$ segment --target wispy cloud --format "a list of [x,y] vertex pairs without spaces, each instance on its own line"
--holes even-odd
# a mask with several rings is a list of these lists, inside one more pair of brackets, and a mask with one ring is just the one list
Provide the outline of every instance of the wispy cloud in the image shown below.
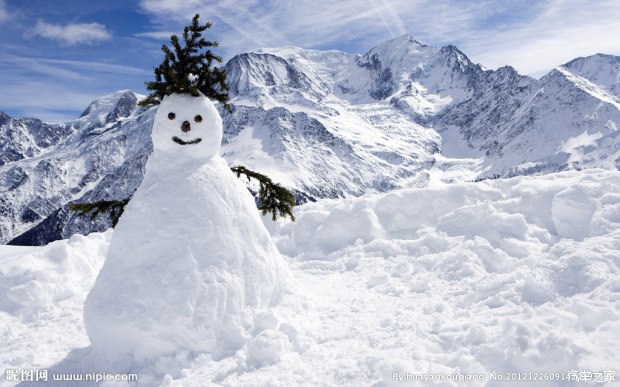
[[[52,122],[65,121],[77,118],[75,111],[81,111],[85,109],[87,105],[87,101],[91,101],[102,95],[98,90],[89,91],[68,89],[62,82],[50,81],[46,81],[43,87],[41,81],[36,79],[31,81],[19,82],[19,84],[11,84],[10,82],[3,86],[11,88],[11,93],[0,93],[0,102],[1,110],[13,111],[14,117],[35,117],[47,122]],[[38,98],[33,98],[34,94]]]
[[159,31],[151,31],[147,32],[144,32],[138,33],[133,36],[138,37],[144,37],[159,40],[164,40],[169,39],[171,35],[175,34],[179,35],[179,32]]
[[140,68],[124,65],[113,64],[100,62],[96,62],[76,60],[62,60],[54,59],[30,58],[40,63],[45,63],[54,65],[58,67],[64,67],[62,68],[72,67],[88,73],[109,73],[123,75],[151,75],[151,71]]
[[11,55],[0,56],[0,69],[5,77],[3,81],[3,88],[11,93],[0,93],[0,110],[12,111],[17,116],[37,117],[46,121],[62,121],[76,118],[76,112],[82,111],[90,101],[114,90],[110,90],[106,80],[111,76],[115,79],[128,81],[136,78],[141,79],[147,79],[153,72],[130,66],[97,62],[74,60],[63,60]]
[[109,40],[111,36],[104,25],[97,23],[79,23],[63,25],[49,23],[39,19],[32,32],[37,35],[50,39],[56,40],[68,45],[85,44],[90,44],[97,41]]
[[0,58],[0,65],[14,68],[18,68],[22,71],[26,71],[34,75],[40,74],[53,77],[64,80],[77,80],[92,79],[101,73],[109,73],[121,75],[141,75],[145,76],[150,75],[150,72],[143,69],[129,66],[96,62],[72,60],[64,60],[6,55]]
[[495,33],[484,36],[473,37],[463,45],[473,59],[477,60],[492,68],[508,64],[513,66],[523,73],[538,76],[543,75],[552,68],[578,57],[601,53],[620,55],[620,36],[618,32],[620,16],[620,2],[613,0],[601,0],[587,3],[577,0],[552,0],[545,2],[531,18],[496,30]]
[[214,34],[221,41],[227,57],[256,48],[288,45],[324,49],[331,48],[363,53],[371,47],[397,35],[408,33],[424,43],[434,45],[455,44],[475,60],[490,68],[511,64],[523,73],[539,75],[572,58],[597,52],[620,54],[620,39],[613,37],[620,19],[620,3],[616,0],[600,0],[589,2],[578,0],[544,0],[532,2],[485,0],[470,1],[454,0],[299,0],[295,2],[280,0],[141,0],[141,7],[167,29],[177,30],[196,12],[215,23]]
[[335,1],[331,0],[300,0],[293,2],[282,0],[259,1],[255,0],[241,0],[237,1],[225,0],[216,1],[194,0],[187,2],[172,0],[143,0],[141,4],[143,9],[155,16],[159,22],[164,24],[171,20],[177,23],[181,20],[186,23],[193,13],[198,12],[207,20],[213,20],[216,26],[214,32],[230,55],[243,51],[264,47],[287,45],[294,45],[311,48],[320,48],[340,42],[356,41],[380,31],[383,38],[392,36],[386,26],[394,25],[393,34],[404,32],[404,28],[397,26],[402,25],[382,0],[373,0],[375,6],[369,1],[363,2],[348,0]]
[[5,22],[5,21],[9,20],[10,16],[10,15],[7,9],[5,0],[0,0],[0,24]]

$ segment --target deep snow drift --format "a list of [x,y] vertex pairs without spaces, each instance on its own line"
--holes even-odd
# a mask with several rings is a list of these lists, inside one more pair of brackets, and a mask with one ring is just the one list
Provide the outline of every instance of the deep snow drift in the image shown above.
[[[199,357],[182,372],[164,376],[168,364],[161,362],[136,371],[144,383],[156,381],[168,386],[202,386],[213,383],[231,386],[277,385],[408,385],[393,381],[393,373],[417,373],[480,374],[487,377],[488,372],[517,371],[532,372],[619,371],[620,357],[620,175],[618,171],[588,170],[474,183],[432,184],[428,188],[404,190],[352,199],[324,200],[297,208],[295,223],[266,221],[281,252],[288,255],[289,267],[307,295],[308,310],[302,312],[281,304],[263,319],[268,322],[278,315],[298,315],[297,346],[276,335],[266,335],[225,358]],[[8,368],[49,367],[65,358],[70,350],[88,345],[81,322],[82,303],[104,258],[111,232],[51,243],[42,249],[0,246],[0,364]],[[545,381],[534,385],[586,385],[590,383]],[[90,370],[75,351],[70,357],[75,365]],[[446,382],[442,385],[475,385],[479,383]],[[486,385],[512,385],[485,380]]]

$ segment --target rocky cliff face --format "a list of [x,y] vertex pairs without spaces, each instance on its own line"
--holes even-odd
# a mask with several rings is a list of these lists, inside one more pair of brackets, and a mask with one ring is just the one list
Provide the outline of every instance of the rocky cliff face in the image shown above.
[[[577,59],[557,68],[539,80],[521,75],[508,66],[490,72],[473,63],[453,45],[439,48],[424,45],[404,35],[373,48],[363,55],[287,47],[240,54],[226,64],[231,91],[233,114],[223,113],[225,129],[222,153],[231,165],[241,164],[269,175],[272,179],[294,189],[300,202],[315,198],[340,197],[425,185],[434,179],[448,182],[599,166],[620,167],[620,58],[601,54]],[[145,109],[136,105],[140,97],[130,91],[120,91],[93,101],[78,120],[52,125],[33,119],[14,119],[0,112],[0,243],[41,244],[54,240],[109,227],[109,219],[84,220],[68,210],[68,203],[129,198],[141,181],[146,160],[151,151],[150,132],[155,108]]]

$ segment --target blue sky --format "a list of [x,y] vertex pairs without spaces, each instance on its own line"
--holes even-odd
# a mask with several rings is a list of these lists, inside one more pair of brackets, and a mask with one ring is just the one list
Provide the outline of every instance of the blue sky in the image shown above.
[[386,40],[408,33],[423,43],[436,46],[454,44],[473,60],[488,68],[510,65],[522,73],[539,77],[554,67],[575,58],[601,52],[620,56],[620,1],[616,0],[259,0],[0,0],[0,109],[15,117],[31,116],[50,121],[69,120],[79,115],[92,99],[120,89],[129,89],[145,94],[144,81],[152,79],[152,68],[161,62],[160,44],[167,43],[170,33],[179,33],[196,12],[215,24],[207,37],[222,43],[217,52],[227,60],[238,53],[258,48],[290,45],[319,49],[335,49],[359,54]]

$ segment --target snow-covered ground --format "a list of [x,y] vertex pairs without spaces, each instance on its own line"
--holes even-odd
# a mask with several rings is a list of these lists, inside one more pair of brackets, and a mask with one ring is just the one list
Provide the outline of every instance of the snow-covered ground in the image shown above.
[[[168,361],[138,371],[143,382],[170,386],[341,385],[360,386],[423,385],[423,381],[400,382],[394,379],[439,375],[469,377],[471,381],[434,381],[436,385],[540,386],[571,385],[613,385],[619,382],[597,383],[593,379],[620,370],[620,171],[587,170],[473,183],[442,184],[433,180],[427,188],[403,190],[351,199],[325,200],[298,207],[296,223],[265,221],[306,297],[304,308],[290,309],[281,304],[272,312],[274,316],[294,316],[292,326],[279,328],[288,334],[257,337],[231,357],[215,360],[204,354],[186,363],[184,371],[167,370]],[[0,386],[14,385],[4,380],[4,369],[49,368],[62,361],[80,365],[81,348],[89,345],[82,321],[82,304],[105,258],[112,231],[31,248],[0,246]],[[547,372],[565,379],[570,371],[591,372],[589,382],[566,381],[514,382],[489,381],[489,373],[505,376],[507,372]]]

